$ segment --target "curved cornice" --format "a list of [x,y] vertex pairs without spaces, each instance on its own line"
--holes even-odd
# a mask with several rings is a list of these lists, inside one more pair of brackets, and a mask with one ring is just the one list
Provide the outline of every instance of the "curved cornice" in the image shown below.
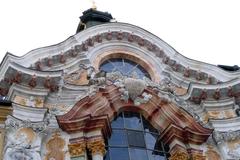
[[[120,51],[118,52],[125,51],[131,53],[144,59],[147,61],[150,68],[154,69],[153,74],[157,75],[154,81],[158,82],[159,79],[169,75],[174,83],[188,89],[188,93],[182,97],[185,99],[191,98],[192,94],[195,89],[200,90],[204,89],[209,90],[215,90],[233,86],[240,83],[240,72],[227,72],[213,65],[189,59],[180,54],[169,45],[158,37],[147,31],[139,27],[130,24],[122,23],[109,23],[91,27],[77,34],[58,44],[33,50],[23,56],[19,57],[13,55],[9,53],[5,56],[0,69],[0,79],[4,79],[5,75],[10,67],[16,70],[29,75],[35,75],[38,77],[61,77],[63,70],[67,70],[68,72],[72,72],[78,69],[78,64],[83,63],[86,65],[94,65],[94,60],[99,58],[103,54],[107,52]],[[60,63],[54,66],[46,68],[43,67],[44,71],[39,71],[36,69],[43,69],[32,67],[38,63],[42,63],[41,60],[45,63],[49,56],[57,58]],[[91,45],[88,41],[101,34],[101,38],[105,38],[104,41]],[[76,50],[76,48],[84,49],[76,56],[69,56],[70,50]],[[206,84],[209,77],[214,79],[214,85],[210,85]],[[68,57],[68,60],[59,61],[60,56]],[[128,40],[129,36],[135,36],[134,42]],[[157,55],[163,50],[163,57]],[[123,38],[123,33],[127,35],[128,38]],[[175,67],[180,65],[181,69],[175,69]],[[108,33],[112,37],[108,40]],[[112,39],[113,34],[118,37]],[[157,52],[154,48],[154,47],[158,48]],[[217,81],[222,82],[216,84]]]
[[35,59],[35,63],[39,59],[45,58],[50,55],[52,56],[57,55],[69,49],[73,46],[77,44],[81,44],[90,37],[92,37],[98,34],[105,33],[111,31],[118,31],[132,33],[149,41],[156,45],[160,48],[163,49],[167,56],[172,59],[178,62],[182,65],[190,68],[196,70],[200,70],[215,76],[219,80],[223,81],[228,81],[232,79],[240,76],[240,72],[235,72],[231,73],[223,70],[214,65],[209,64],[197,61],[187,58],[180,54],[174,49],[160,38],[145,30],[139,27],[130,24],[122,23],[109,23],[91,27],[75,35],[70,37],[66,40],[58,44],[54,45],[33,50],[24,55],[25,56],[18,57],[8,53],[3,60],[1,68],[0,73],[5,73],[1,71],[5,69],[3,68],[8,68],[7,65],[10,64],[10,61],[13,61],[21,65],[29,68],[31,64]]
[[47,111],[47,109],[45,108],[37,108],[25,106],[23,106],[19,104],[14,103],[12,104],[13,108],[13,116],[19,119],[24,120],[29,120],[33,122],[36,122],[43,121],[45,114]]
[[230,87],[234,86],[238,84],[240,84],[240,78],[235,78],[235,79],[222,83],[211,85],[195,83],[190,83],[187,93],[185,95],[181,96],[180,97],[186,100],[190,98],[191,97],[194,90],[203,90],[210,91],[210,90],[214,91],[218,89],[226,89]]
[[47,96],[49,91],[50,90],[38,88],[34,88],[30,90],[29,91],[29,87],[17,84],[13,84],[10,88],[8,94],[9,100],[13,100],[14,97],[16,93],[14,92],[18,92],[22,94],[30,95],[43,96]]

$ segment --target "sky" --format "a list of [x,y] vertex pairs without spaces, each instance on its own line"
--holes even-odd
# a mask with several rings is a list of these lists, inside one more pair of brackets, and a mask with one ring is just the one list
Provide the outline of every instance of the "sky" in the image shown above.
[[[119,22],[124,22],[136,25],[145,29],[158,36],[174,48],[183,55],[189,58],[213,64],[236,65],[240,65],[240,0],[95,0],[98,10],[109,12]],[[92,5],[91,0],[0,0],[0,61],[7,51],[11,53],[19,56],[23,55],[32,50],[37,48],[56,44],[63,41],[75,33],[79,22],[79,18],[84,10],[89,9]]]

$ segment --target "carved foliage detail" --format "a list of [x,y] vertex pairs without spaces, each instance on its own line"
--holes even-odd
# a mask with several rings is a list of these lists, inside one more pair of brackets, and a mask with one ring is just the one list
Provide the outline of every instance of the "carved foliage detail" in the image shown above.
[[172,156],[171,154],[171,157],[168,159],[171,160],[188,160],[188,154],[184,152],[180,151],[175,152]]
[[105,144],[103,140],[93,140],[95,141],[91,141],[87,143],[87,148],[91,151],[92,155],[98,154],[105,155],[106,150],[105,149]]
[[85,154],[86,148],[86,143],[84,142],[80,142],[82,143],[70,144],[68,146],[70,155],[72,156],[70,157],[77,157]]
[[203,153],[193,153],[191,157],[192,160],[206,160],[206,157],[201,154]]

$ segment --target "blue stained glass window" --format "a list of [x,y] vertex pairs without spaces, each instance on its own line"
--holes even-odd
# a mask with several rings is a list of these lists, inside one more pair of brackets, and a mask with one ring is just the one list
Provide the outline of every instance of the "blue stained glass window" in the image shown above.
[[125,112],[124,117],[125,127],[129,129],[142,130],[142,123],[140,117],[140,115],[136,113],[129,112]]
[[146,151],[147,150],[135,148],[130,148],[130,155],[131,159],[138,160],[148,160],[148,157]]
[[100,70],[102,70],[109,73],[110,72],[114,72],[118,71],[123,75],[128,77],[137,76],[136,78],[138,78],[143,79],[141,78],[146,77],[150,79],[151,79],[150,75],[147,72],[142,66],[130,60],[121,58],[112,58],[114,59],[110,59],[103,62],[100,67]]
[[127,146],[127,138],[126,131],[124,130],[119,130],[115,129],[115,131],[114,129],[111,137],[108,142],[109,146]]
[[120,148],[112,147],[109,149],[110,159],[113,160],[130,160],[129,157],[129,155],[128,148]]
[[162,142],[159,140],[160,134],[141,114],[130,112],[122,112],[113,120],[111,125],[112,127],[112,134],[110,138],[107,143],[107,148],[108,152],[105,156],[104,160],[166,160],[169,156],[169,148],[166,144],[165,147]]

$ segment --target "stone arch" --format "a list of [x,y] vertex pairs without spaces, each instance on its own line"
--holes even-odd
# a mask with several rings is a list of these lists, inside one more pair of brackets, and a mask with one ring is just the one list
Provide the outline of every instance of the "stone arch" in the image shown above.
[[161,131],[161,138],[164,143],[170,145],[170,152],[173,157],[179,155],[190,158],[190,157],[194,157],[195,153],[202,155],[202,152],[198,146],[205,142],[211,134],[212,130],[204,127],[197,122],[190,114],[180,107],[173,103],[165,100],[157,95],[153,89],[148,88],[143,91],[153,95],[149,102],[137,106],[130,100],[126,102],[121,99],[121,94],[116,86],[110,85],[104,88],[99,90],[95,95],[86,97],[77,102],[73,108],[66,114],[61,116],[56,116],[60,127],[65,131],[69,133],[75,133],[81,131],[85,132],[97,130],[101,130],[102,134],[104,138],[108,138],[111,133],[110,121],[116,116],[118,112],[125,110],[139,112],[157,129]]

